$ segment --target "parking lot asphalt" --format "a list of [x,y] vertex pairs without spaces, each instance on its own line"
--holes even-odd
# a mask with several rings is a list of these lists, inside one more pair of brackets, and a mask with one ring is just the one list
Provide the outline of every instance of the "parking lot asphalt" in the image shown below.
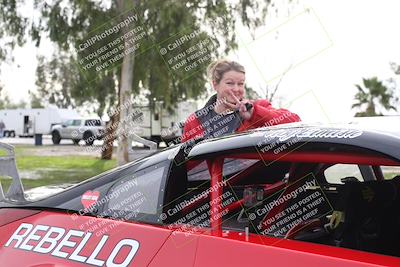
[[[42,141],[42,145],[35,147],[34,138],[23,138],[19,137],[11,138],[1,138],[0,141],[11,145],[18,146],[31,147],[29,151],[31,155],[44,156],[69,156],[74,155],[89,156],[100,157],[103,141],[95,140],[93,146],[86,146],[82,140],[79,145],[74,145],[72,140],[61,140],[60,145],[53,145],[50,135],[44,135]],[[134,152],[135,150],[134,157],[130,160],[134,160],[138,158],[141,158],[153,152],[146,148],[142,146],[133,146]],[[117,150],[117,144],[114,143],[113,152],[113,156],[114,158]]]

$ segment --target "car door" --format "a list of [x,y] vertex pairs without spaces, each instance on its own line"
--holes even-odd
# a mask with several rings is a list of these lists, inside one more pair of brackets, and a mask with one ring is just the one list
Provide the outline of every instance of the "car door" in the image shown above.
[[73,120],[68,120],[63,123],[62,124],[61,128],[59,128],[60,134],[62,138],[70,138],[71,135],[70,130],[71,125],[72,127]]
[[67,131],[68,138],[75,139],[82,139],[79,137],[83,135],[82,130],[83,121],[85,120],[76,119],[74,120],[73,120],[71,125],[66,129]]
[[[210,193],[206,202],[201,202],[198,192],[185,215],[201,210],[201,204],[211,208],[210,222],[203,233],[199,234],[194,266],[248,266],[255,265],[288,266],[400,266],[398,243],[400,233],[396,220],[399,184],[398,168],[400,161],[376,151],[352,145],[336,144],[330,140],[329,145],[315,142],[300,143],[295,147],[293,143],[275,144],[279,151],[255,150],[256,146],[235,150],[229,148],[229,138],[213,141],[211,146],[205,142],[195,147],[189,155],[190,161],[195,162],[206,158],[210,174],[210,180],[204,182]],[[378,166],[387,168],[385,178],[394,180],[371,180],[368,168],[374,176]],[[216,151],[213,147],[225,148],[226,152]],[[222,216],[213,216],[214,210]],[[341,181],[336,185],[329,181]],[[248,167],[240,169],[241,164]],[[236,171],[228,165],[236,167]],[[338,167],[342,172],[335,171]],[[193,205],[196,201],[200,205]]]
[[[170,168],[170,161],[166,160],[142,168],[137,164],[90,181],[42,201],[36,202],[36,208],[25,209],[28,213],[35,209],[33,215],[17,219],[0,226],[0,261],[2,266],[40,266],[51,263],[57,266],[147,266],[155,256],[171,234],[173,230],[162,227],[159,217],[162,206],[164,187]],[[20,209],[9,209],[7,214],[19,213]]]

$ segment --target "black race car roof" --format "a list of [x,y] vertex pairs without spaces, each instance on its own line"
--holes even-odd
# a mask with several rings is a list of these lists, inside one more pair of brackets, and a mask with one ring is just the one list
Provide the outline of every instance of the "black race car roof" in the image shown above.
[[293,123],[269,127],[259,128],[245,132],[212,139],[204,140],[194,146],[187,155],[188,158],[196,157],[204,154],[221,153],[235,150],[243,152],[248,151],[254,151],[266,145],[276,143],[276,144],[289,142],[304,143],[323,143],[344,144],[377,151],[400,160],[400,129],[399,131],[388,128],[384,129],[367,129],[358,125],[342,124],[335,125]]
[[[245,132],[228,135],[221,137],[209,139],[199,140],[194,145],[189,141],[183,144],[178,144],[140,159],[133,163],[140,164],[140,169],[168,159],[171,160],[178,154],[179,150],[186,150],[185,159],[207,154],[222,153],[234,150],[249,151],[254,151],[264,145],[289,142],[294,140],[298,143],[332,143],[350,145],[362,148],[374,150],[390,156],[400,160],[400,128],[396,130],[392,124],[383,129],[379,124],[379,130],[369,124],[367,128],[365,125],[343,124],[311,124],[299,122],[253,129]],[[133,165],[132,161],[126,165]]]

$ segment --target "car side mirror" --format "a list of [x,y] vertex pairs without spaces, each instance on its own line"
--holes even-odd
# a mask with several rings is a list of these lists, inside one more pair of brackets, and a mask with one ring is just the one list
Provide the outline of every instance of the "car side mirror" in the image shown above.
[[67,125],[63,123],[62,126],[64,129]]

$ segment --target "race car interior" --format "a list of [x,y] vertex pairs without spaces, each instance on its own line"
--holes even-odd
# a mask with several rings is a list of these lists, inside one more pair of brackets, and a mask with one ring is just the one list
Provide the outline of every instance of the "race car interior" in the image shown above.
[[[222,233],[231,231],[242,232],[280,239],[290,239],[365,251],[387,255],[400,256],[400,213],[398,207],[400,203],[400,163],[382,154],[376,152],[343,145],[331,145],[322,144],[317,148],[304,146],[300,149],[281,155],[270,153],[244,153],[236,151],[217,156],[213,159],[205,158],[196,158],[174,170],[175,172],[168,183],[164,203],[164,213],[175,207],[176,212],[163,223],[178,225],[187,224],[202,228],[213,228],[213,203],[219,204],[220,223]],[[223,162],[220,185],[212,182],[213,172],[211,167],[219,161]],[[217,197],[212,196],[213,192],[219,192]]]

